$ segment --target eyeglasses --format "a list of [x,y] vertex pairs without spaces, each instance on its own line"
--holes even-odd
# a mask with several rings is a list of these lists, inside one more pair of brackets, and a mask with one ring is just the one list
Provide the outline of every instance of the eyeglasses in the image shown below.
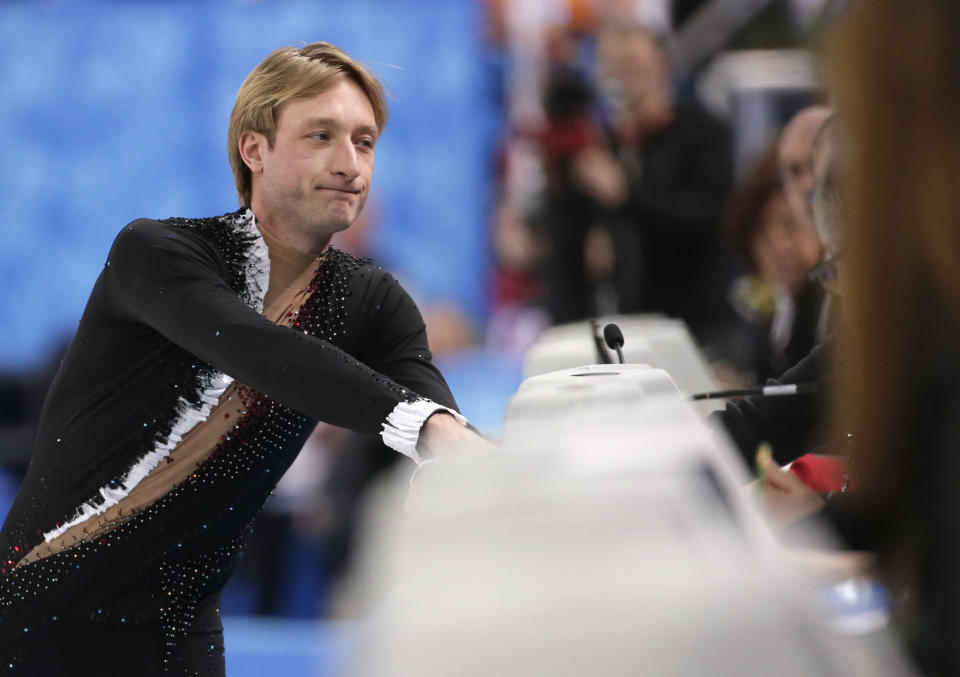
[[838,253],[833,255],[828,255],[819,263],[811,269],[808,275],[811,280],[817,283],[830,292],[834,292],[838,291],[839,284],[838,269],[838,264],[842,257],[842,253]]

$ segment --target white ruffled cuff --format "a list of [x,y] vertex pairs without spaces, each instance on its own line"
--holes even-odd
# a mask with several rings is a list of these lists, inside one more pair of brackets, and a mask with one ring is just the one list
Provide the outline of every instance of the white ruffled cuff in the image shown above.
[[400,402],[390,413],[382,426],[381,437],[387,446],[409,457],[419,464],[423,462],[416,448],[422,426],[428,417],[437,412],[441,411],[453,415],[459,423],[466,426],[467,420],[463,415],[449,408],[427,399],[422,399],[411,402]]

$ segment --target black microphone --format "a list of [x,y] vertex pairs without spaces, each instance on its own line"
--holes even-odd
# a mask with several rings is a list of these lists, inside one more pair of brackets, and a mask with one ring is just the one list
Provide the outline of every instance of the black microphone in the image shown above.
[[718,391],[693,394],[690,399],[697,400],[728,398],[750,396],[761,396],[765,397],[776,396],[785,396],[813,394],[819,391],[819,383],[800,383],[793,384],[772,385],[754,388]]
[[622,352],[622,347],[625,343],[623,334],[620,328],[615,323],[610,323],[605,326],[603,332],[604,340],[609,348],[615,350],[619,359],[619,364],[626,364]]

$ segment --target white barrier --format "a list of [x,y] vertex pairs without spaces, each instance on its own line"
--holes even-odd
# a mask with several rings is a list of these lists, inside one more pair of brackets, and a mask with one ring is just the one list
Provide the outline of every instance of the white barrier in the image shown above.
[[[680,390],[687,393],[703,392],[715,389],[708,366],[684,322],[656,315],[607,316],[596,320],[601,330],[608,323],[617,323],[626,338],[623,349],[625,362],[645,364],[666,370]],[[585,321],[550,328],[543,332],[536,343],[529,349],[524,361],[524,377],[528,378],[550,372],[597,363],[599,361],[590,324]],[[612,362],[617,358],[611,354]]]
[[642,365],[604,365],[549,373],[525,381],[508,407],[503,448],[493,453],[456,455],[428,466],[420,473],[407,502],[407,514],[381,509],[367,545],[357,589],[365,593],[385,584],[389,591],[353,674],[368,677],[502,677],[608,675],[754,675],[805,676],[904,675],[896,660],[851,662],[812,605],[813,593],[781,558],[743,486],[748,476],[737,456],[704,423],[664,370]]

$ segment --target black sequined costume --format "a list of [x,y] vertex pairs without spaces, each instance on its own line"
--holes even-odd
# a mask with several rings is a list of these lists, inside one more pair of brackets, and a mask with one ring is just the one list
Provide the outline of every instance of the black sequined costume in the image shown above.
[[[224,674],[219,593],[232,572],[249,525],[319,419],[360,431],[414,435],[435,404],[456,408],[445,381],[430,361],[423,323],[415,305],[392,277],[366,262],[332,249],[318,269],[295,321],[282,327],[261,316],[265,248],[249,209],[215,218],[133,222],[121,232],[95,285],[76,334],[46,399],[33,460],[0,536],[0,670],[32,675]],[[191,473],[156,500],[89,535],[84,525],[131,490],[138,462],[146,470],[165,461],[188,425],[210,411],[211,401],[232,378],[250,388],[233,426]],[[25,563],[20,560],[71,525],[86,534],[61,551]],[[402,412],[412,404],[421,405],[412,419]]]

